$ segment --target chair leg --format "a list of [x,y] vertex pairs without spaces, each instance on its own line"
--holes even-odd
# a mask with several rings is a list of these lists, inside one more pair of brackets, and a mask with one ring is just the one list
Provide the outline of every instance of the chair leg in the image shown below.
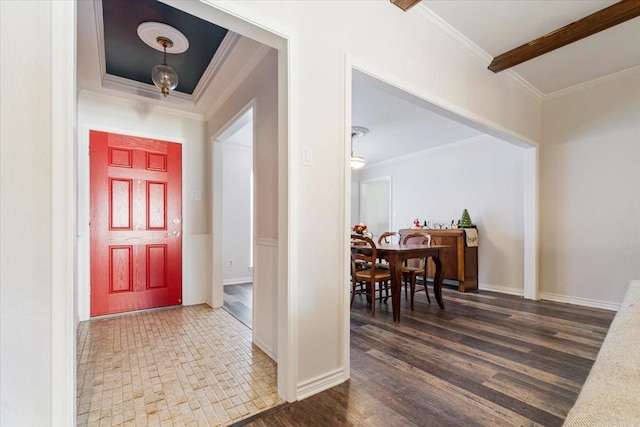
[[405,298],[406,300],[408,296],[407,294],[408,288],[408,284],[404,276],[403,278],[405,290]]
[[389,290],[390,286],[389,281],[385,281],[384,283],[385,289],[385,293],[386,295],[384,301],[386,304],[390,295],[389,292],[391,291]]
[[371,292],[370,295],[372,309],[372,313],[371,316],[374,317],[375,317],[375,305],[376,307],[375,292],[376,294],[375,285],[376,285],[375,281],[370,283],[370,287],[369,288]]
[[410,282],[411,290],[410,288],[411,296],[411,310],[414,310],[414,298],[416,283],[416,275],[412,273]]
[[357,282],[354,277],[352,281],[352,289],[350,307],[352,308],[356,291],[357,283]]

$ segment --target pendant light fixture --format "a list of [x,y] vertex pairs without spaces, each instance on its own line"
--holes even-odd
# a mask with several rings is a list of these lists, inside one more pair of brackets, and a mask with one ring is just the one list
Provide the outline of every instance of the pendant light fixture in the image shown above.
[[354,156],[353,151],[353,138],[357,138],[362,137],[370,131],[367,128],[358,126],[353,126],[351,136],[351,155],[350,164],[352,169],[359,169],[365,166],[365,161],[364,157],[360,156]]
[[175,70],[167,64],[167,53],[174,54],[179,54],[185,52],[189,46],[188,40],[185,35],[175,28],[165,24],[156,22],[145,22],[138,25],[137,32],[141,40],[149,46],[159,51],[163,52],[163,63],[152,68],[151,78],[155,86],[159,88],[164,97],[177,87],[179,79]]
[[177,73],[171,67],[167,65],[166,58],[166,51],[167,47],[173,47],[173,41],[165,37],[159,36],[156,40],[163,48],[164,53],[163,56],[163,63],[155,66],[152,70],[152,81],[161,91],[164,97],[168,95],[170,91],[175,89],[177,87],[179,79]]

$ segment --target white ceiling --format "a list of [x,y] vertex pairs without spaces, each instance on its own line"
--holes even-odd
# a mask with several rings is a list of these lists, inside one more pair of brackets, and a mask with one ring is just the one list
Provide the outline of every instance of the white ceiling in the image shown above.
[[[492,58],[544,35],[615,3],[615,0],[520,0],[516,1],[494,0],[424,0],[415,8],[427,8],[445,21],[455,30]],[[626,22],[516,66],[511,69],[535,88],[544,96],[617,73],[640,67],[640,16]]]
[[482,135],[482,133],[428,109],[429,105],[425,102],[400,90],[358,71],[354,71],[352,86],[352,122],[354,126],[361,126],[369,129],[369,133],[359,138],[353,138],[353,154],[364,157],[367,165],[393,158]]

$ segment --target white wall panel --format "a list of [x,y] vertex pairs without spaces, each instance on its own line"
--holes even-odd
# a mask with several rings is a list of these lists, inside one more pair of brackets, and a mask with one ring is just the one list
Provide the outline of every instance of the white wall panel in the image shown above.
[[[52,370],[61,366],[52,366],[52,342],[55,332],[52,328],[52,276],[52,215],[51,166],[52,117],[51,44],[41,42],[51,38],[51,4],[38,2],[0,2],[0,33],[2,44],[0,51],[0,106],[2,114],[0,130],[0,319],[0,426],[46,426],[52,424]],[[30,45],[35,49],[24,49]]]
[[190,234],[183,237],[183,252],[184,256],[183,265],[183,305],[191,305],[207,303],[207,290],[210,286],[211,270],[211,235],[207,234]]
[[544,130],[541,166],[541,255],[540,276],[542,297],[591,305],[610,306],[620,304],[630,281],[640,277],[640,229],[636,225],[640,212],[640,199],[638,192],[640,173],[640,72],[629,76],[548,101],[543,104]]
[[277,294],[277,259],[278,241],[274,239],[263,238],[256,240],[255,245],[256,259],[253,292],[254,319],[253,324],[253,342],[277,362],[277,299],[273,297]]

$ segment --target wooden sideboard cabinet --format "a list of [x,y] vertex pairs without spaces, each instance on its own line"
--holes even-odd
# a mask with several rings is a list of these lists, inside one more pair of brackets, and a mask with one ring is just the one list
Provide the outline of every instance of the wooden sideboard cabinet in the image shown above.
[[[402,240],[408,233],[421,232],[431,235],[431,245],[438,245],[449,246],[443,252],[444,254],[441,260],[444,273],[444,279],[457,281],[458,285],[458,289],[461,293],[478,289],[478,247],[467,247],[464,229],[401,229],[399,233]],[[428,260],[427,276],[433,279],[435,271],[435,266],[431,260]]]

